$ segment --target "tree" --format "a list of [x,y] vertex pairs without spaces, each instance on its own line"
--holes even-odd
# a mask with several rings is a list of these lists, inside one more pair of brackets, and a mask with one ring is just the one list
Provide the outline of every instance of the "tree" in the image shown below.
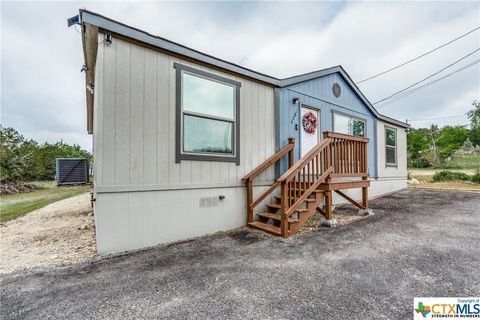
[[427,128],[426,135],[428,138],[430,149],[431,155],[430,163],[435,164],[438,162],[436,142],[439,134],[439,129],[437,125],[432,124],[428,130]]
[[464,126],[459,125],[455,126],[445,126],[441,128],[438,135],[437,142],[436,140],[437,153],[440,159],[443,160],[451,156],[456,150],[460,149],[468,137],[469,135],[469,130]]
[[21,150],[24,142],[24,137],[18,133],[15,129],[11,128],[5,128],[0,125],[0,180],[5,181],[16,180],[20,178],[22,174],[23,163],[22,158],[22,154]]
[[417,129],[413,128],[409,128],[407,134],[407,156],[409,165],[415,167],[425,167],[429,165],[428,161],[425,158],[425,153],[429,148],[429,143],[426,134],[427,128],[421,128]]
[[464,142],[463,146],[462,147],[463,150],[468,151],[472,151],[474,147],[472,143],[469,138],[468,136],[467,138]]
[[480,146],[480,102],[479,100],[475,100],[472,104],[474,108],[467,113],[471,125],[471,129],[469,137],[472,144],[476,146]]
[[84,150],[78,145],[70,145],[66,144],[62,141],[52,144],[48,143],[40,144],[33,140],[27,140],[13,128],[5,128],[0,125],[0,181],[26,181],[52,179],[54,178],[56,169],[56,158],[87,158],[91,168],[92,156],[88,151]]

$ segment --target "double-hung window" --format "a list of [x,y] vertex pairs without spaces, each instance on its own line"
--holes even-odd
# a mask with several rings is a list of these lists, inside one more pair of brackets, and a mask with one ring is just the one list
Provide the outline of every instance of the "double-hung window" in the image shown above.
[[347,134],[356,136],[365,137],[365,129],[366,125],[364,120],[348,116],[343,114],[337,113],[333,113],[333,129],[335,132]]
[[239,93],[240,83],[236,81],[179,64],[175,64],[176,72],[176,161],[187,160],[222,161],[239,163],[240,156],[239,143]]
[[397,133],[396,129],[387,127],[385,127],[385,136],[386,158],[386,166],[397,166]]

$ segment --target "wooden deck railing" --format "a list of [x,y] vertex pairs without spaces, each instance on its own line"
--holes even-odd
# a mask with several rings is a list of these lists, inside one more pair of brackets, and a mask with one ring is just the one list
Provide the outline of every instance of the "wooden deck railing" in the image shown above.
[[[353,136],[332,132],[324,132],[324,139],[315,146],[294,165],[294,139],[290,138],[289,143],[243,178],[246,184],[247,194],[247,223],[253,223],[253,210],[257,206],[279,187],[281,188],[280,201],[280,229],[282,237],[287,237],[289,233],[289,217],[296,211],[305,213],[305,208],[300,208],[314,192],[322,192],[321,183],[330,183],[332,177],[361,177],[363,181],[368,179],[367,155],[367,138]],[[253,180],[259,175],[282,158],[288,152],[288,170],[267,190],[260,195],[257,199],[253,200]],[[325,193],[326,216],[331,218],[331,190],[327,189]],[[362,189],[363,207],[367,208],[368,194],[366,184]],[[316,206],[321,199],[316,196],[310,199]]]
[[367,146],[369,139],[367,138],[332,132],[326,131],[324,134],[324,138],[330,138],[331,141],[330,146],[332,169],[332,177],[361,177],[365,178],[368,177],[367,156]]
[[295,142],[294,138],[288,138],[288,144],[278,151],[273,155],[257,167],[242,179],[246,183],[247,195],[247,223],[253,222],[253,211],[255,207],[268,197],[280,184],[277,180],[268,190],[263,193],[255,200],[253,198],[253,181],[255,178],[277,162],[285,155],[288,153],[288,168],[291,168],[293,166],[294,158],[294,150]]
[[314,147],[303,157],[289,169],[277,180],[281,185],[281,231],[284,238],[288,233],[288,219],[293,212],[317,189],[320,184],[325,181],[332,171],[329,152],[330,138],[324,139]]

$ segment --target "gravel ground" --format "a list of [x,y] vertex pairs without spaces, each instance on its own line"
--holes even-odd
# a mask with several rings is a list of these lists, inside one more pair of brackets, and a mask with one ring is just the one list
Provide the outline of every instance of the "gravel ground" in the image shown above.
[[1,319],[43,319],[47,318],[80,319],[397,319],[412,319],[414,296],[479,296],[480,285],[480,193],[467,192],[409,189],[370,201],[370,205],[376,215],[334,228],[327,228],[286,239],[244,230],[216,235],[128,254],[106,257],[60,269],[36,273],[20,272],[1,276]]
[[93,257],[96,253],[94,224],[89,193],[80,195],[56,202],[16,219],[7,222],[0,226],[1,241],[0,252],[0,274],[23,269],[36,269],[40,267],[46,268],[64,266]]

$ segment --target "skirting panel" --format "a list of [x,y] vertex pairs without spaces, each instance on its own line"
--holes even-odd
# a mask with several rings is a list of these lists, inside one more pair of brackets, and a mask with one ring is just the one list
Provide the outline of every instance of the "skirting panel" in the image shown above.
[[[245,187],[230,188],[182,190],[103,193],[96,193],[95,214],[97,249],[99,254],[137,249],[191,238],[239,227],[246,224],[246,194]],[[254,187],[255,194],[265,191],[267,187]]]

